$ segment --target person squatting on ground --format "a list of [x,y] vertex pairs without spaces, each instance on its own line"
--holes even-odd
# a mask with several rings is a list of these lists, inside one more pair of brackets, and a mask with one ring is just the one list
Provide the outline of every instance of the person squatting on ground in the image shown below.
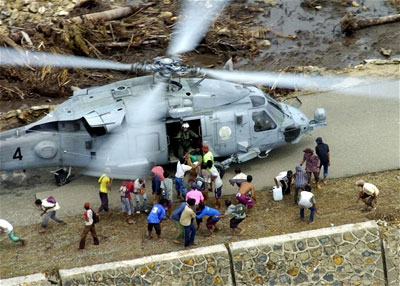
[[133,218],[134,209],[132,204],[131,197],[131,193],[133,193],[134,189],[134,183],[130,180],[125,180],[121,182],[120,191],[119,189],[121,199],[121,203],[122,213],[125,218],[126,216],[126,221],[129,225],[134,223]]
[[160,204],[155,204],[152,208],[147,218],[148,224],[148,237],[149,241],[152,237],[151,235],[153,227],[155,228],[156,233],[157,237],[157,241],[160,241],[161,231],[161,223],[164,218],[165,218],[166,214],[166,207],[168,202],[164,199],[161,199],[159,203]]
[[20,242],[23,247],[25,245],[25,241],[19,237],[15,236],[13,230],[13,226],[7,221],[3,219],[0,219],[0,233],[7,233],[10,240],[16,243],[19,242]]
[[300,216],[301,220],[304,220],[304,209],[309,209],[310,211],[310,215],[308,223],[310,224],[314,223],[314,217],[317,212],[316,202],[314,194],[311,191],[311,187],[308,185],[305,186],[305,191],[300,192],[300,197],[298,205],[299,205],[300,209]]
[[181,129],[175,138],[178,142],[178,154],[177,154],[179,158],[183,157],[192,147],[194,139],[198,139],[200,137],[195,132],[189,129],[189,123],[185,122],[184,122]]
[[173,180],[169,177],[169,173],[168,171],[164,171],[163,175],[165,180],[161,181],[161,187],[160,185],[161,191],[161,197],[167,201],[167,217],[169,217],[171,213],[172,209],[173,195],[172,191],[173,187]]
[[202,219],[202,217],[207,216],[208,216],[206,224],[206,226],[209,232],[210,236],[210,237],[214,237],[213,228],[217,231],[219,230],[219,229],[216,224],[220,219],[221,214],[218,210],[204,205],[204,203],[200,203],[199,205],[199,209],[200,213],[196,215],[196,219]]
[[239,230],[238,236],[244,232],[244,229],[240,228],[239,225],[246,217],[246,208],[244,204],[238,203],[236,206],[232,204],[230,200],[225,200],[226,211],[222,216],[221,214],[221,218],[225,218],[225,217],[230,215],[234,216],[230,219],[230,228],[233,235],[236,235],[236,230]]
[[99,187],[99,195],[101,203],[100,208],[99,206],[98,213],[99,213],[104,210],[106,212],[110,211],[109,210],[108,192],[111,191],[111,187],[113,179],[108,176],[109,170],[107,169],[105,173],[98,179]]
[[305,148],[307,149],[303,150],[304,154],[302,162],[300,164],[301,167],[305,161],[306,163],[307,184],[310,185],[311,183],[311,177],[313,173],[315,180],[317,190],[321,189],[319,182],[319,174],[320,170],[319,168],[320,164],[320,160],[316,154],[314,154],[313,150],[309,148]]
[[324,167],[323,176],[323,184],[327,183],[328,169],[330,165],[330,153],[329,146],[323,142],[322,137],[317,137],[316,140],[317,146],[315,147],[315,151],[320,160],[320,171],[322,166]]
[[215,187],[214,188],[216,203],[217,208],[221,208],[221,204],[220,199],[222,195],[222,193],[223,181],[222,181],[219,173],[217,168],[215,166],[211,160],[210,160],[206,162],[208,168],[211,175],[211,186]]
[[296,172],[294,175],[294,204],[296,205],[298,204],[298,200],[299,190],[304,190],[304,188],[307,183],[307,177],[303,170],[301,166],[297,165],[299,166],[296,166]]
[[377,197],[379,194],[379,189],[374,185],[370,183],[367,183],[363,180],[357,180],[356,185],[360,187],[359,195],[358,198],[357,203],[361,200],[363,201],[366,206],[365,210],[367,210],[371,207],[370,211],[372,212],[377,209],[376,208],[377,201]]
[[185,164],[185,158],[180,158],[178,162],[177,162],[175,178],[175,186],[177,193],[178,199],[182,194],[182,199],[184,200],[186,196],[187,190],[184,181],[184,177],[186,172],[192,169],[192,167],[188,165]]
[[235,170],[235,176],[231,179],[229,179],[229,183],[233,186],[235,184],[240,188],[241,183],[245,182],[247,179],[247,175],[243,173],[239,167],[238,166]]
[[242,183],[236,195],[236,198],[239,203],[241,203],[246,206],[247,210],[246,212],[248,216],[248,213],[249,209],[251,209],[254,205],[256,201],[255,192],[254,187],[252,183],[252,179],[253,179],[251,175],[248,175],[246,181]]
[[185,235],[184,244],[185,249],[187,249],[192,245],[197,245],[194,241],[196,234],[196,229],[194,225],[193,220],[196,216],[196,215],[192,208],[195,206],[195,200],[193,199],[189,199],[181,215],[180,219],[180,223],[184,228]]
[[81,235],[81,237],[79,245],[79,249],[84,249],[87,235],[90,232],[92,234],[93,240],[93,244],[95,245],[99,245],[99,241],[96,232],[95,228],[94,213],[92,209],[90,207],[90,203],[85,201],[84,206],[85,211],[84,214],[84,220],[85,226]]
[[181,244],[184,238],[184,228],[182,224],[180,223],[180,219],[183,211],[188,204],[186,203],[188,202],[182,202],[172,213],[170,217],[174,222],[177,228],[177,234],[173,242],[177,244]]
[[279,188],[281,183],[282,186],[282,194],[284,195],[288,195],[290,194],[292,189],[293,189],[294,183],[293,173],[290,169],[289,171],[284,171],[279,173],[274,179],[277,188]]
[[[145,180],[141,178],[139,178],[134,181],[134,194],[136,202],[136,213],[139,214],[140,214],[141,211],[147,213],[147,197],[145,184]],[[140,202],[142,199],[142,206],[140,206]]]
[[58,202],[56,202],[55,198],[51,196],[48,197],[43,200],[38,199],[35,201],[35,205],[43,211],[40,215],[41,216],[45,215],[42,222],[41,227],[42,227],[39,233],[42,233],[46,232],[47,225],[50,218],[57,222],[61,224],[66,224],[65,222],[57,217],[56,216],[56,211],[60,209]]

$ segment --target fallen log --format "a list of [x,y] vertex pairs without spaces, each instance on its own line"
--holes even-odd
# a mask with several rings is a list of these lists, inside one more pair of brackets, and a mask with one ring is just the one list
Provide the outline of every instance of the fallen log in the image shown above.
[[356,18],[352,13],[348,13],[341,19],[340,23],[342,32],[346,34],[350,34],[358,30],[369,27],[379,25],[396,22],[400,21],[400,14],[397,14],[388,16],[373,18]]
[[134,13],[138,11],[154,5],[156,4],[154,2],[150,2],[142,4],[138,5],[134,5],[125,7],[122,7],[110,10],[94,13],[78,16],[71,18],[70,20],[75,23],[80,24],[86,21],[96,22],[101,20],[106,21],[114,20],[123,18],[129,16]]

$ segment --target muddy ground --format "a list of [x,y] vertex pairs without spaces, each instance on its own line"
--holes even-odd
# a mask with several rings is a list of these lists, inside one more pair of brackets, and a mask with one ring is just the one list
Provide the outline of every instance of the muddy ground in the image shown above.
[[[64,218],[68,225],[59,225],[51,221],[46,234],[39,234],[40,224],[15,227],[15,234],[26,240],[27,245],[23,247],[10,241],[4,234],[1,238],[0,245],[0,256],[2,262],[0,268],[0,277],[4,278],[41,272],[49,274],[55,273],[57,269],[70,268],[120,260],[137,258],[148,255],[159,254],[183,249],[183,245],[176,245],[172,241],[176,232],[174,224],[169,218],[162,223],[162,242],[146,241],[146,218],[145,214],[135,215],[136,224],[130,225],[126,224],[119,210],[113,210],[112,215],[102,215],[100,223],[95,226],[100,240],[100,245],[95,247],[92,243],[92,237],[88,236],[86,249],[82,251],[77,249],[84,221],[82,216]],[[293,204],[293,194],[284,197],[283,201],[273,201],[271,190],[257,191],[257,202],[249,217],[242,224],[246,231],[240,236],[231,236],[228,219],[223,219],[218,223],[222,229],[216,233],[216,237],[210,240],[204,224],[196,237],[197,247],[296,232],[371,220],[383,220],[396,224],[400,224],[399,186],[400,180],[400,171],[396,170],[353,177],[331,180],[319,190],[314,190],[317,202],[318,212],[315,219],[315,223],[311,225],[299,220],[299,208]],[[361,211],[363,203],[356,204],[358,192],[355,181],[360,178],[375,184],[381,191],[376,212],[368,213]],[[214,206],[214,199],[210,199],[209,205]],[[236,201],[233,196],[223,197]]]

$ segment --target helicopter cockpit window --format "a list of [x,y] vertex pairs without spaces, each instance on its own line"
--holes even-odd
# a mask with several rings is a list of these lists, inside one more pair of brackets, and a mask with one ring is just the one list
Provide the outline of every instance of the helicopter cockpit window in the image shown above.
[[253,112],[252,117],[253,122],[254,120],[254,131],[256,132],[260,132],[274,129],[276,128],[276,124],[272,121],[271,117],[264,111],[256,111],[258,112]]
[[260,96],[250,96],[250,97],[252,104],[253,107],[263,106],[265,103],[265,98]]

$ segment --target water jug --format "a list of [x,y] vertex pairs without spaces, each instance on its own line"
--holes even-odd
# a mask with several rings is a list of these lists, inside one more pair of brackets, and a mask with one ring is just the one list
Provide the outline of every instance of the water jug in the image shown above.
[[273,199],[276,201],[282,200],[283,198],[282,189],[281,187],[277,188],[275,185],[273,188]]

